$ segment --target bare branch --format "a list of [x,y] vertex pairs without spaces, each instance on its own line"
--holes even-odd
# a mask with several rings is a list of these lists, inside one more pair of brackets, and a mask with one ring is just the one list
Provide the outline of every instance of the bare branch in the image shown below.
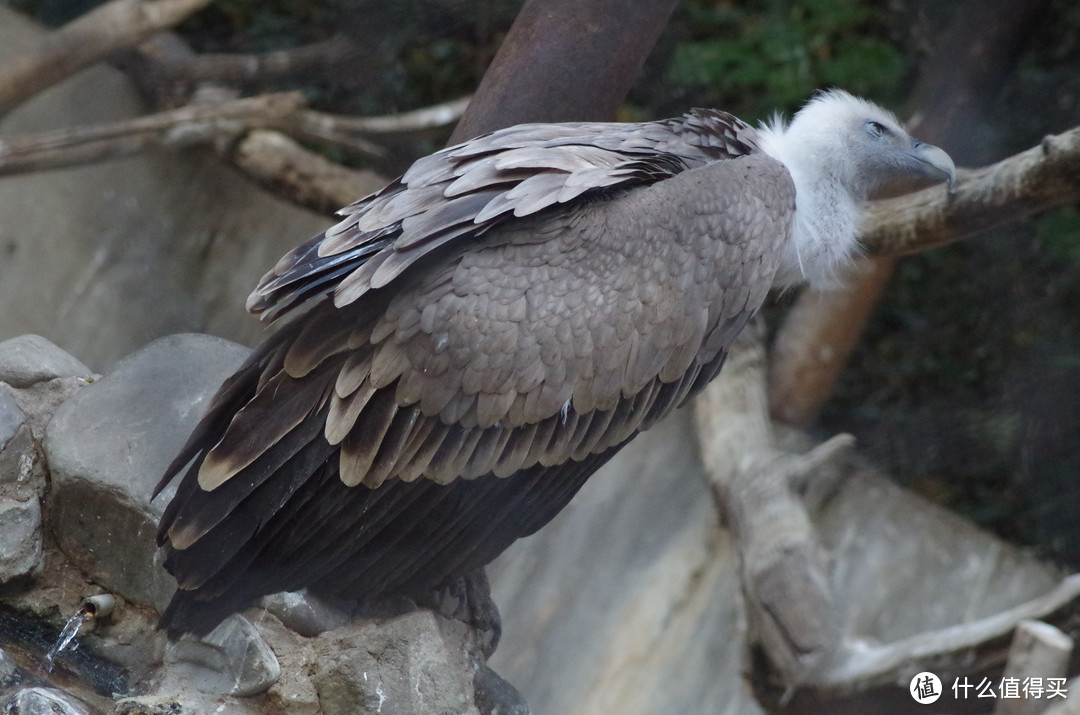
[[1046,137],[1040,145],[984,168],[961,172],[954,193],[949,195],[943,187],[927,189],[905,197],[872,203],[862,230],[862,244],[874,255],[892,255],[918,252],[946,244],[990,228],[1042,212],[1059,205],[1080,199],[1080,126],[1059,135]]
[[459,120],[471,100],[471,95],[457,99],[404,113],[378,117],[344,117],[327,115],[312,111],[306,112],[312,122],[319,121],[334,122],[334,132],[352,133],[360,135],[375,135],[419,132],[446,126]]
[[744,331],[731,350],[725,369],[695,401],[694,408],[703,463],[719,509],[734,539],[741,559],[743,589],[754,634],[789,687],[803,681],[837,647],[839,636],[834,601],[829,588],[825,558],[805,506],[792,487],[842,450],[851,447],[852,439],[846,435],[802,456],[781,451],[775,444],[773,430],[767,414],[765,391],[765,354],[760,323]]
[[622,0],[526,0],[477,89],[475,101],[449,138],[452,145],[486,132],[524,122],[547,122],[597,120],[609,120],[625,97],[677,3],[673,0],[628,3]]
[[[1018,684],[1030,678],[1042,678],[1044,683],[1049,678],[1065,678],[1074,644],[1073,639],[1053,625],[1037,620],[1023,620],[1016,626],[1002,679],[1011,678]],[[1047,710],[1047,704],[1036,698],[1001,698],[996,705],[993,715],[1040,715]]]
[[377,135],[418,132],[451,124],[459,119],[471,99],[466,97],[448,102],[400,114],[380,117],[350,117],[307,110],[297,113],[293,120],[289,133],[306,138],[350,147],[371,146],[363,137]]
[[1019,623],[1027,619],[1048,619],[1065,610],[1080,597],[1080,573],[1065,577],[1058,586],[1046,594],[983,618],[881,645],[866,642],[852,643],[837,651],[827,668],[813,679],[815,685],[836,687],[840,691],[850,690],[854,683],[862,687],[896,681],[896,673],[932,667],[935,662],[965,663],[966,669],[974,670],[971,654],[978,649],[983,649],[993,662],[1001,654],[986,646],[993,641],[1007,639]]
[[225,157],[239,168],[278,195],[296,203],[326,214],[330,214],[357,199],[383,187],[387,180],[374,172],[349,170],[304,148],[280,132],[267,130],[256,130],[247,134]]
[[[135,119],[22,136],[0,138],[0,176],[77,165],[126,156],[154,148],[176,148],[227,141],[255,129],[275,129],[296,138],[329,143],[369,156],[382,156],[383,149],[362,137],[373,134],[419,131],[456,121],[469,101],[465,98],[393,117],[352,118],[303,109],[304,99],[299,93],[277,93],[210,104],[195,104]],[[304,199],[303,204],[322,206],[337,199],[341,192],[336,189],[320,199]],[[329,171],[320,169],[313,173],[326,175]],[[339,167],[344,176],[351,172]]]
[[152,71],[164,80],[185,82],[196,84],[211,82],[228,84],[261,80],[288,78],[318,69],[324,69],[352,58],[359,54],[359,48],[344,35],[336,35],[326,40],[293,48],[262,53],[242,54],[209,53],[195,54],[159,53],[153,47],[144,53],[140,47],[140,54],[153,65]]
[[888,281],[897,258],[886,256],[865,257],[859,257],[846,272],[842,290],[808,290],[801,294],[784,318],[781,329],[777,331],[770,354],[769,373],[769,393],[770,413],[774,419],[791,426],[805,429],[813,424],[822,405],[831,393],[837,375],[847,360],[862,332],[851,330],[852,324],[865,325]]
[[303,97],[297,93],[282,93],[242,99],[211,105],[191,105],[178,109],[138,118],[84,127],[0,139],[0,176],[31,171],[83,164],[130,155],[153,148],[174,148],[211,143],[256,128],[269,128],[285,125],[303,104]]
[[33,49],[6,60],[0,68],[0,116],[35,94],[116,51],[136,45],[155,33],[173,26],[208,4],[209,0],[113,0],[73,20],[63,27],[45,36]]

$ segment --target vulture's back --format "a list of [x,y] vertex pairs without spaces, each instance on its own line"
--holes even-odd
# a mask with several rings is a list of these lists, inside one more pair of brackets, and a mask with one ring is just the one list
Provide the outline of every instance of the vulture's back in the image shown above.
[[754,149],[751,129],[722,113],[697,113],[683,120],[634,125],[527,125],[506,130],[420,160],[401,180],[346,210],[346,220],[284,258],[252,295],[252,309],[274,314],[311,300],[319,301],[256,349],[244,367],[221,387],[212,407],[161,483],[187,468],[158,534],[180,589],[162,620],[172,636],[188,630],[203,632],[262,594],[305,587],[350,598],[425,590],[487,563],[516,539],[540,528],[562,508],[586,479],[622,446],[705,385],[720,370],[727,347],[767,294],[794,207],[794,190],[783,166]]

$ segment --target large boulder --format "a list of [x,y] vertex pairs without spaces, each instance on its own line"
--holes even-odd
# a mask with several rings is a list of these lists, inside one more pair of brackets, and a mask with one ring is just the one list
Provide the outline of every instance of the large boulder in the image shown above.
[[204,412],[219,384],[241,365],[249,349],[219,338],[202,335],[174,335],[156,340],[117,363],[114,369],[66,401],[57,411],[49,425],[44,445],[52,477],[49,505],[51,531],[63,552],[96,582],[132,601],[164,609],[176,585],[156,562],[155,531],[168,496],[151,501],[152,490]]

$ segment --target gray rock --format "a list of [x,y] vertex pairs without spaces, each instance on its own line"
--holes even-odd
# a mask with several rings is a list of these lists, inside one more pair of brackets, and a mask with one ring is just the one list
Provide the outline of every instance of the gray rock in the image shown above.
[[41,560],[42,552],[41,510],[39,500],[35,497],[22,501],[0,496],[0,583],[5,583],[30,574],[37,568]]
[[2,649],[0,649],[0,689],[10,688],[20,683],[23,679],[23,675],[14,660]]
[[521,694],[508,682],[486,665],[480,665],[476,670],[474,677],[475,700],[481,715],[530,715],[530,708]]
[[92,715],[92,710],[88,705],[80,700],[59,690],[41,687],[21,689],[6,706],[4,712],[13,715]]
[[226,619],[203,639],[186,638],[169,644],[166,648],[165,664],[177,670],[191,669],[193,681],[201,689],[241,697],[253,696],[264,692],[276,683],[281,673],[279,664],[273,652],[248,620],[239,614],[234,614]]
[[742,679],[744,642],[739,621],[739,561],[725,533],[720,530],[706,479],[697,460],[690,412],[684,409],[636,439],[587,482],[575,499],[540,533],[517,542],[489,568],[493,597],[502,614],[503,635],[489,665],[519,690],[535,712],[583,715],[600,712],[639,715],[658,713],[716,713],[754,715],[762,713]]
[[70,376],[66,377],[58,377],[38,382],[27,388],[11,390],[16,402],[26,417],[26,423],[35,442],[39,443],[44,440],[46,427],[58,407],[74,394],[92,382],[92,378]]
[[[34,467],[38,461],[38,451],[33,442],[31,430],[26,413],[19,406],[14,395],[7,386],[0,384],[0,484],[9,485],[29,484],[35,471]],[[44,487],[44,473],[40,472],[40,483]]]
[[317,654],[312,677],[324,715],[348,715],[359,712],[378,712],[384,715],[479,715],[472,680],[476,661],[470,645],[471,630],[463,624],[443,619],[428,611],[416,611],[378,624],[345,628],[324,634],[313,641]]
[[45,338],[38,335],[28,334],[0,342],[0,381],[17,388],[25,388],[53,378],[73,376],[87,378],[91,377],[93,373],[81,362]]
[[248,351],[242,346],[211,336],[184,334],[163,337],[120,361],[111,372],[66,401],[55,413],[48,427],[44,447],[53,478],[48,505],[49,524],[61,549],[94,581],[130,600],[163,608],[175,587],[171,577],[154,563],[156,523],[167,500],[167,494],[150,503],[152,489],[205,410],[218,385],[241,364]]
[[[28,424],[23,424],[0,452],[0,484],[9,485],[16,485],[14,491],[21,492],[20,485],[24,485],[36,495],[44,492],[44,488],[46,481],[40,453],[32,438],[32,432]],[[6,486],[3,491],[11,491]]]
[[306,637],[312,637],[324,632],[345,626],[351,619],[349,611],[306,591],[284,592],[273,594],[262,599],[262,606],[280,620],[287,627]]
[[16,402],[14,397],[7,388],[0,386],[0,450],[4,449],[16,434],[18,430],[26,421],[26,416]]

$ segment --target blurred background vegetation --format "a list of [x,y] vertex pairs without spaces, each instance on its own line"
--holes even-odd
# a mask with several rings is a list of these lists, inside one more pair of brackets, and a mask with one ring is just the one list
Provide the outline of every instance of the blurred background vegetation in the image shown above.
[[[1080,562],[1080,381],[1080,207],[1074,206],[1013,225],[986,237],[905,259],[817,428],[824,434],[842,430],[855,434],[862,450],[905,484],[1013,540],[1075,568]],[[790,113],[818,87],[839,86],[894,108],[902,118],[921,63],[944,28],[957,19],[984,11],[981,2],[936,3],[931,0],[741,0],[686,0],[681,3],[619,115],[621,120],[644,120],[676,115],[693,106],[720,106],[752,121],[778,110]],[[180,34],[199,52],[256,52],[293,47],[344,33],[362,49],[352,63],[332,74],[292,80],[288,86],[250,86],[244,92],[301,88],[316,107],[341,113],[384,114],[417,108],[466,95],[475,88],[522,3],[516,0],[219,0],[180,27]],[[1072,0],[1048,0],[1005,81],[986,102],[993,110],[970,128],[979,143],[979,163],[988,163],[1037,144],[1043,136],[1080,124],[1080,6]],[[53,26],[98,5],[98,0],[0,0]],[[400,149],[395,165],[377,167],[389,173],[439,146],[444,136]]]

